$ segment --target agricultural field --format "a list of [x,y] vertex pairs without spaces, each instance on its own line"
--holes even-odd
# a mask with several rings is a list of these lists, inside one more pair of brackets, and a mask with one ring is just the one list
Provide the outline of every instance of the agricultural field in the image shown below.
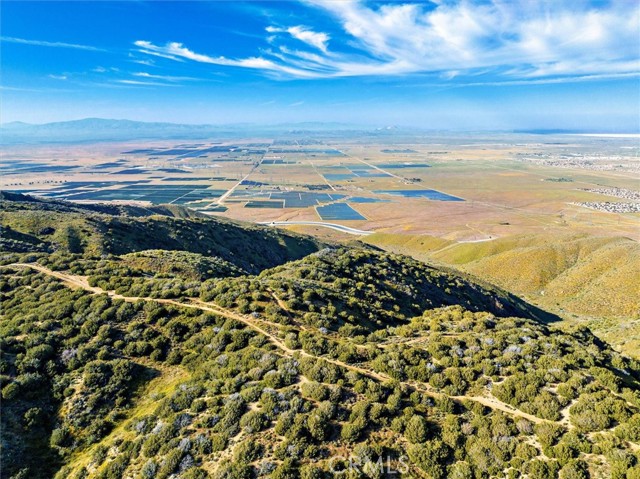
[[455,135],[376,134],[336,132],[226,139],[215,138],[187,142],[163,140],[47,146],[8,145],[0,163],[0,189],[52,199],[63,199],[81,203],[114,203],[149,207],[162,204],[188,207],[201,214],[272,225],[330,241],[362,240],[372,245],[459,270],[514,292],[572,322],[583,322],[616,346],[634,355],[640,345],[635,325],[640,314],[640,295],[634,278],[640,267],[640,212],[639,146],[637,137],[561,135]]
[[[9,146],[0,163],[1,189],[51,198],[85,202],[123,202],[141,205],[164,204],[182,205],[207,213],[258,222],[322,221],[328,218],[371,232],[414,234],[426,234],[457,242],[482,241],[542,231],[618,235],[639,239],[638,213],[627,205],[638,203],[638,143],[636,138],[528,135],[443,136],[389,135],[382,137],[344,134],[322,137],[316,133],[301,137],[212,139],[195,142],[149,141],[52,146]],[[321,211],[349,211],[323,217]]]

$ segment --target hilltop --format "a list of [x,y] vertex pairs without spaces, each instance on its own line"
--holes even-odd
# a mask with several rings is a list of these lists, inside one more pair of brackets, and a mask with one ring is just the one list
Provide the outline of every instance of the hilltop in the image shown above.
[[500,289],[439,267],[362,245],[340,247],[272,229],[193,215],[180,209],[145,212],[138,209],[88,206],[5,195],[1,202],[0,222],[3,227],[0,338],[3,410],[2,429],[3,477],[55,478],[323,478],[344,470],[344,477],[387,477],[474,478],[637,478],[640,472],[640,363],[616,352],[584,327],[563,331],[554,325],[557,318]]

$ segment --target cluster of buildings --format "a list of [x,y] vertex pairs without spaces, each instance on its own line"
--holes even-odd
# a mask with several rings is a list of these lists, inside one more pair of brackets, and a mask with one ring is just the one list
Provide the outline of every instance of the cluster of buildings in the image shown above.
[[604,188],[582,189],[586,191],[619,198],[630,200],[640,200],[640,192],[626,189],[625,188],[609,187]]
[[640,213],[640,202],[636,203],[618,202],[580,202],[576,203],[572,203],[572,204],[588,208],[599,211],[615,213]]

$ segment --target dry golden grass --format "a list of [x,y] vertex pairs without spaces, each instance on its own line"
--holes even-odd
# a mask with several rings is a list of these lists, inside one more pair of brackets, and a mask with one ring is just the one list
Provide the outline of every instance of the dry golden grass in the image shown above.
[[638,354],[640,342],[640,245],[630,238],[567,234],[561,235],[551,234],[522,235],[475,243],[454,243],[423,235],[375,235],[368,236],[365,241],[388,250],[411,255],[419,259],[451,266],[495,284],[567,319],[584,321],[605,339],[634,355]]

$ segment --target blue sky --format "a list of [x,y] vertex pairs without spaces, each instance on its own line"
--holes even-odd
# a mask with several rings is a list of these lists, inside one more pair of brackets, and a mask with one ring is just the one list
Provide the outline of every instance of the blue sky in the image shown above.
[[433,129],[500,129],[555,128],[619,131],[640,131],[640,4],[634,0],[610,1],[446,0],[415,2],[388,1],[308,0],[241,2],[237,1],[3,2],[1,20],[2,122],[18,120],[37,123],[92,117],[192,123],[269,123],[327,121],[374,125],[407,125]]

